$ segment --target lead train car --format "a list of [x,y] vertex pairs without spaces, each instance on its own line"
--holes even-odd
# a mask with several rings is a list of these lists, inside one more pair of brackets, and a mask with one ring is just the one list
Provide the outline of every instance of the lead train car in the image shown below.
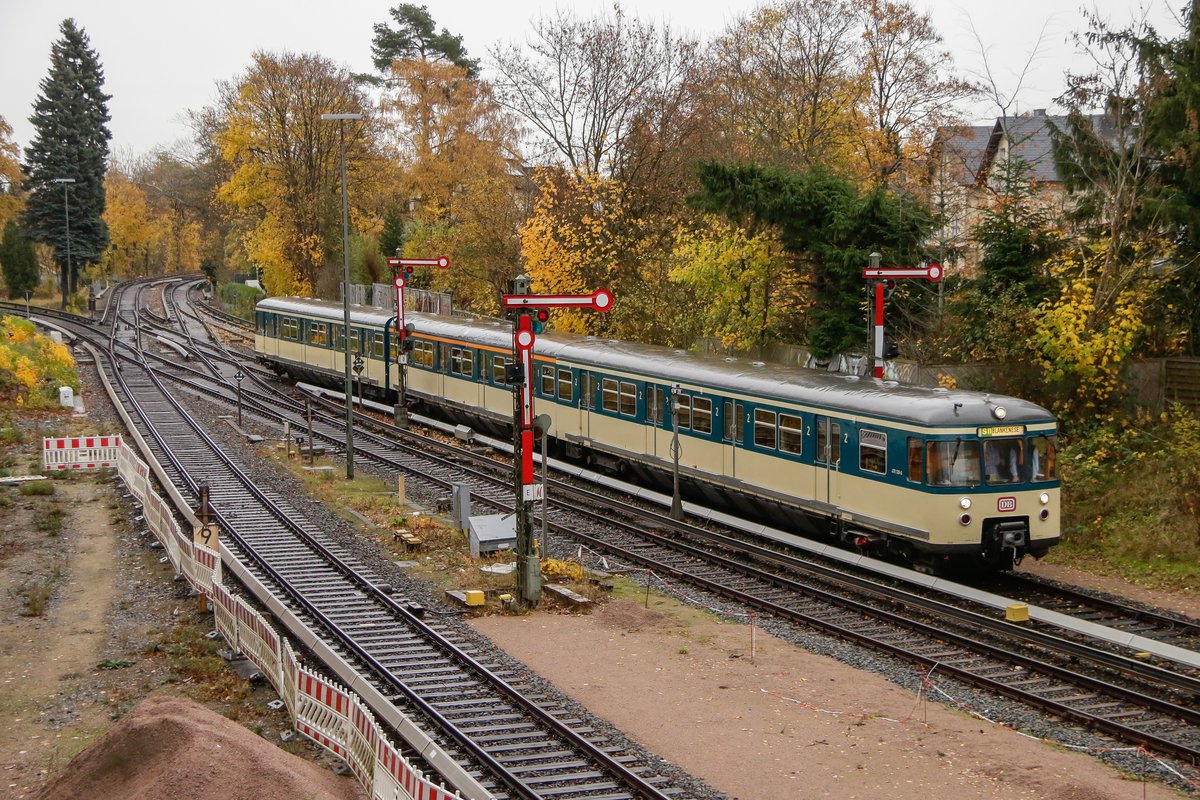
[[[1009,569],[1027,554],[1040,557],[1059,541],[1060,484],[1056,472],[1056,421],[1046,409],[1019,399],[972,392],[910,386],[596,338],[555,333],[536,339],[533,377],[536,412],[551,415],[550,440],[554,452],[670,486],[673,393],[677,399],[681,474],[690,498],[726,505],[767,522],[817,536],[832,536],[875,554],[885,553],[920,566],[949,561],[952,568]],[[511,328],[503,323],[412,313],[405,316],[414,327],[405,384],[407,399],[449,418],[501,433],[511,430],[513,395],[504,381],[504,365],[511,362]],[[306,298],[268,298],[257,305],[255,347],[263,360],[294,377],[338,387],[344,379],[343,306]],[[384,328],[395,321],[384,310],[351,306],[351,348],[366,361],[361,378],[366,395],[395,401],[398,376],[396,337]]]

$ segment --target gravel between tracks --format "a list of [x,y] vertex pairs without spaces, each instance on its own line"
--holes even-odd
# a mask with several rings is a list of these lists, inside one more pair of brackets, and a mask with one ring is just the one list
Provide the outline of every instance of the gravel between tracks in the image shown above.
[[[736,624],[742,610],[693,592],[690,602],[725,615],[725,621],[659,603],[646,610],[628,601],[615,601],[588,615],[541,612],[525,617],[486,617],[464,622],[431,590],[379,555],[373,541],[357,535],[341,516],[318,503],[297,501],[314,521],[403,594],[425,605],[478,647],[505,647],[500,659],[519,659],[551,689],[563,692],[577,711],[589,710],[598,729],[620,731],[677,766],[662,762],[661,770],[690,795],[702,798],[888,797],[897,800],[923,800],[935,792],[947,797],[1104,799],[1175,796],[1167,787],[1133,780],[1092,757],[1049,746],[936,704],[919,702],[922,679],[912,667],[827,637],[760,620],[752,660],[749,627]],[[1104,747],[1112,744],[1015,704],[937,682],[967,706],[1016,729],[1079,746]],[[211,405],[189,403],[216,438],[236,451],[252,477],[297,497],[300,483],[275,465],[259,459]],[[1111,753],[1104,757],[1133,774],[1148,766],[1144,757]],[[170,588],[142,588],[169,605]],[[114,604],[122,607],[135,594],[125,585]],[[90,391],[92,414],[101,413],[98,391]],[[249,420],[247,427],[266,435],[269,431]],[[129,573],[117,573],[114,581],[129,581]],[[408,494],[423,499],[411,481]],[[197,798],[223,796],[217,791]]]

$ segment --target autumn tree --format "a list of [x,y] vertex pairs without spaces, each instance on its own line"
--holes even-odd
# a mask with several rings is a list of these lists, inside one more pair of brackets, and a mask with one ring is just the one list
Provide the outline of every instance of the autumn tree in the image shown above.
[[[51,70],[41,83],[31,119],[36,132],[25,154],[26,189],[29,193],[24,214],[25,229],[37,240],[53,246],[60,269],[60,284],[64,308],[69,294],[75,292],[81,264],[99,262],[108,244],[108,233],[103,217],[105,202],[104,178],[110,137],[107,103],[111,97],[103,92],[104,72],[85,32],[69,18],[60,25],[62,37],[51,46]],[[70,185],[59,182],[65,179],[74,181]],[[70,231],[65,219],[69,216]]]
[[272,293],[312,293],[334,295],[340,280],[341,229],[340,223],[339,124],[321,119],[323,113],[361,112],[365,119],[344,125],[348,179],[351,200],[373,196],[384,171],[373,149],[369,105],[347,70],[318,55],[258,52],[246,73],[233,81],[219,84],[218,126],[214,140],[230,172],[217,193],[220,200],[240,217],[242,244],[249,261],[259,267],[267,290]]
[[661,29],[627,16],[618,4],[609,19],[580,19],[562,10],[534,21],[532,36],[525,46],[496,47],[491,51],[498,99],[532,126],[538,137],[542,156],[553,159],[580,174],[613,174],[629,168],[631,137],[643,126],[662,118],[662,109],[675,105],[684,89],[686,68],[695,50],[694,44],[676,37],[666,26]]
[[0,228],[2,228],[21,211],[23,200],[21,191],[22,177],[19,158],[19,148],[12,138],[12,128],[2,116],[0,116]]
[[433,288],[453,291],[458,304],[484,312],[496,312],[505,281],[519,270],[519,251],[515,233],[527,214],[532,187],[523,171],[517,150],[518,135],[515,120],[495,101],[490,84],[470,76],[462,66],[419,59],[393,62],[393,94],[384,104],[393,125],[392,139],[399,144],[398,161],[401,168],[397,183],[404,202],[410,207],[408,224],[399,231],[407,254],[414,257],[447,256],[457,265],[452,271],[417,277],[417,283],[433,278]]
[[937,128],[955,120],[955,106],[976,91],[976,87],[954,74],[952,59],[929,15],[920,13],[906,0],[862,0],[864,22],[862,64],[866,92],[860,106],[865,122],[861,153],[875,182],[886,181],[917,155],[926,151]]
[[856,0],[793,0],[761,7],[733,23],[711,46],[710,79],[700,89],[716,130],[722,134],[713,138],[725,150],[710,153],[716,159],[744,159],[798,168],[818,166],[848,169],[856,140],[856,106],[863,88],[860,76],[861,18]]

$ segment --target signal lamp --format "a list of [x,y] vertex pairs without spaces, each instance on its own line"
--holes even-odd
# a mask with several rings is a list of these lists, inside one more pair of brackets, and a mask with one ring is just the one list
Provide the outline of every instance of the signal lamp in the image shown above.
[[533,314],[531,322],[531,328],[535,334],[539,334],[544,330],[545,326],[549,319],[550,313],[548,309],[544,308],[538,308]]
[[1048,519],[1049,513],[1048,509],[1043,508],[1039,514],[1040,519],[1044,521]]
[[960,524],[964,526],[969,525],[971,521],[971,515],[967,513],[960,514],[959,520]]

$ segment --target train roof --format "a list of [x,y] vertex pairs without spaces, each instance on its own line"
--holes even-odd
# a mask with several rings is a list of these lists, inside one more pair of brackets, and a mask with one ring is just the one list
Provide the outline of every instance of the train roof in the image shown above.
[[[1053,415],[1042,406],[1010,396],[910,385],[831,373],[801,367],[714,356],[631,342],[557,332],[538,335],[535,353],[588,367],[643,376],[660,383],[719,390],[731,390],[739,394],[777,399],[798,404],[839,409],[847,412],[909,422],[919,425],[953,427],[1053,423]],[[413,322],[419,333],[454,339],[464,339],[499,348],[511,348],[512,334],[509,324],[496,321],[406,312],[406,322]],[[260,301],[259,308],[315,316],[335,322],[342,321],[342,304],[309,298],[279,297]],[[351,305],[353,322],[382,327],[394,316],[388,311],[371,307]],[[996,418],[993,411],[1002,406],[1007,413],[1003,421]]]

